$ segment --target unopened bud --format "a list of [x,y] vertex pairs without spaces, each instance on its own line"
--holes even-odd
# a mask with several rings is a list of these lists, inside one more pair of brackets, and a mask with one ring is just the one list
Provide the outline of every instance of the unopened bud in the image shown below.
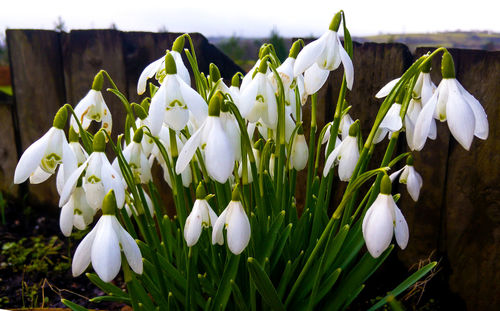
[[215,64],[211,63],[210,63],[209,67],[209,71],[212,82],[216,82],[220,80],[221,78],[220,72],[218,68]]
[[237,73],[232,77],[231,86],[238,87],[240,86],[240,75],[241,74]]
[[103,79],[104,81],[103,75],[101,71],[99,71],[94,78],[92,86],[92,89],[96,91],[101,91],[103,86]]
[[134,103],[132,106],[135,114],[139,119],[143,120],[147,118],[147,114],[144,108],[140,105]]
[[296,59],[297,56],[302,48],[302,40],[298,40],[294,42],[291,48],[289,53],[289,57],[292,58]]
[[64,129],[67,119],[67,110],[65,106],[64,106],[60,108],[56,114],[53,121],[53,127],[57,128],[58,129]]
[[175,52],[181,53],[183,49],[185,44],[185,40],[184,35],[180,35],[182,36],[177,37],[173,44],[172,49],[172,51],[177,51]]

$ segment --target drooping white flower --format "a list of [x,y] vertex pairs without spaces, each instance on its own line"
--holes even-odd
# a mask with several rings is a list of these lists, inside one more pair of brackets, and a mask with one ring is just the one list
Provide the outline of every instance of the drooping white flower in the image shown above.
[[209,115],[206,120],[202,125],[188,140],[180,152],[175,169],[177,174],[182,173],[191,160],[198,147],[204,152],[205,158],[205,163],[209,176],[220,183],[225,183],[232,174],[234,167],[235,158],[234,149],[230,139],[223,127],[220,118],[220,107],[222,99],[222,94],[216,93],[212,98],[210,102],[210,108]]
[[445,51],[442,61],[442,69],[443,79],[432,96],[422,109],[416,122],[413,140],[415,149],[420,150],[422,149],[428,136],[432,129],[431,124],[434,117],[442,122],[447,121],[451,133],[464,149],[469,150],[471,144],[474,136],[484,140],[488,137],[489,127],[486,113],[480,103],[467,91],[463,87],[455,78],[455,74],[453,62],[451,55]]
[[228,205],[220,215],[214,225],[212,233],[212,244],[218,244],[222,245],[224,241],[223,229],[226,228],[227,232],[227,241],[229,249],[233,254],[238,255],[246,248],[250,239],[251,231],[250,223],[247,215],[240,200],[238,186],[233,191],[232,199]]
[[308,158],[308,147],[303,133],[297,133],[294,138],[294,141],[292,146],[291,155],[291,159],[290,157],[291,164],[295,170],[299,171],[305,168],[307,164]]
[[200,236],[203,227],[207,228],[213,226],[216,222],[218,217],[217,216],[206,199],[206,194],[202,184],[200,183],[197,189],[196,194],[196,200],[190,213],[186,220],[184,228],[184,237],[186,241],[188,248],[196,244]]
[[391,181],[394,181],[400,173],[399,182],[407,185],[408,192],[414,201],[417,202],[423,183],[422,177],[420,175],[415,169],[413,165],[413,157],[409,156],[407,162],[407,164],[401,169],[397,171],[390,175]]
[[397,206],[391,194],[391,182],[389,177],[385,175],[382,180],[381,187],[381,191],[374,202],[369,208],[366,213],[363,220],[362,227],[363,236],[367,247],[370,254],[375,258],[379,257],[387,248],[390,244],[394,233],[397,242],[401,249],[406,248],[409,237],[409,230],[405,219],[400,210]]
[[96,212],[88,203],[86,197],[84,189],[80,186],[80,187],[77,186],[71,195],[69,201],[63,206],[61,210],[59,222],[60,228],[63,234],[68,237],[71,235],[72,229],[74,226],[79,230],[83,230],[91,223]]
[[[112,166],[104,153],[105,149],[105,139],[104,134],[100,131],[95,135],[93,143],[94,147],[94,151],[84,163],[70,175],[67,179],[60,197],[59,206],[64,206],[69,200],[71,195],[76,189],[79,179],[84,175],[83,184],[87,200],[90,206],[96,210],[101,208],[104,196],[111,190],[115,192],[118,205],[121,209],[125,201],[125,185],[119,174]],[[84,170],[85,174],[83,175]]]
[[171,53],[167,53],[165,59],[166,75],[160,87],[153,97],[151,103],[148,115],[151,132],[155,137],[159,133],[164,122],[169,127],[177,131],[182,130],[186,125],[189,119],[190,111],[201,125],[207,115],[207,106],[202,97],[179,77],[174,59]]
[[337,13],[333,19],[328,30],[319,38],[304,47],[297,57],[294,68],[294,77],[304,72],[305,88],[308,94],[316,93],[327,80],[329,72],[336,69],[341,63],[343,64],[348,88],[352,89],[354,78],[354,71],[352,61],[347,53],[344,49],[340,41],[337,31],[339,27],[341,19],[341,14]]
[[[177,69],[177,71],[180,77],[187,85],[191,85],[190,75],[182,59],[181,53],[185,43],[184,34],[175,40],[172,49],[171,53],[174,59]],[[146,67],[142,72],[139,78],[137,86],[137,92],[140,96],[145,92],[147,84],[147,80],[155,76],[163,71],[165,67],[165,57],[161,57],[161,58],[153,62]]]
[[132,270],[141,275],[143,270],[142,256],[136,242],[121,225],[115,215],[116,202],[112,190],[110,194],[106,195],[103,207],[103,214],[95,226],[79,244],[74,255],[72,265],[72,273],[75,277],[83,273],[91,262],[98,276],[105,282],[109,282],[115,278],[119,271],[121,266],[121,251],[123,251],[129,265]]
[[249,82],[247,87],[241,90],[240,101],[240,107],[239,107],[242,117],[246,118],[248,121],[254,123],[260,121],[267,127],[273,129],[277,129],[278,115],[276,97],[271,82],[266,77],[267,63],[262,61],[259,70],[251,82]]
[[359,158],[359,149],[357,139],[357,135],[359,131],[359,127],[358,123],[354,123],[350,128],[348,137],[335,147],[328,157],[323,170],[323,176],[327,176],[331,169],[338,163],[339,167],[338,172],[340,180],[345,181],[349,181],[355,168]]
[[395,102],[390,108],[381,122],[373,140],[373,143],[376,144],[383,140],[386,135],[390,137],[391,133],[398,131],[402,128],[402,120],[400,115],[401,107],[401,103]]
[[46,180],[52,175],[60,164],[64,164],[67,169],[63,176],[65,180],[77,166],[77,160],[66,139],[66,136],[63,130],[67,119],[67,112],[65,106],[59,110],[54,119],[53,126],[49,131],[27,148],[21,157],[16,167],[14,175],[14,183],[19,184],[25,181],[29,177],[31,183],[36,184],[40,183]]
[[[132,141],[129,145],[126,146],[122,152],[123,156],[130,167],[134,177],[136,184],[140,183],[145,184],[152,180],[151,168],[148,159],[143,151],[141,143],[143,139],[143,131],[140,127],[136,132]],[[113,162],[112,166],[120,175],[123,179],[117,157]]]

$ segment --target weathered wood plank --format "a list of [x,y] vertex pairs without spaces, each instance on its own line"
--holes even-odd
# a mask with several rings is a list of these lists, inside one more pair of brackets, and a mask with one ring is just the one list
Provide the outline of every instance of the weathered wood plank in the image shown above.
[[[53,118],[59,107],[65,103],[65,93],[60,49],[59,34],[53,31],[33,30],[7,30],[7,37],[8,46],[11,57],[12,79],[14,90],[20,137],[22,152],[35,141],[41,137],[52,125]],[[55,177],[51,177],[47,182],[37,185],[29,185],[31,204],[45,204],[53,206],[57,206],[58,197],[55,185]]]
[[0,191],[5,195],[16,197],[18,196],[18,186],[13,184],[14,171],[18,160],[12,115],[12,104],[7,106],[7,95],[0,94],[0,124],[3,124],[0,128],[0,138],[1,136],[0,145]]

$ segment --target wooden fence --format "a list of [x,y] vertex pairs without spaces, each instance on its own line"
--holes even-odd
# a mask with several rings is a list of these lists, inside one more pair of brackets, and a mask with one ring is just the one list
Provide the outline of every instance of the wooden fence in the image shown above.
[[[413,203],[403,187],[399,187],[402,197],[399,204],[410,226],[410,240],[407,250],[398,253],[399,259],[409,267],[420,259],[427,258],[432,250],[437,250],[435,258],[442,259],[441,270],[452,292],[457,293],[471,310],[494,310],[500,303],[500,224],[500,145],[498,139],[500,132],[500,52],[450,49],[455,61],[457,77],[467,89],[481,102],[487,113],[490,125],[490,136],[485,142],[475,139],[469,152],[465,151],[449,134],[446,124],[438,124],[438,139],[427,143],[423,151],[415,154],[415,167],[422,175],[424,183],[419,202]],[[75,105],[89,90],[94,75],[101,68],[110,73],[118,87],[133,101],[139,100],[135,91],[138,76],[145,66],[162,55],[171,45],[178,34],[141,33],[106,30],[73,31],[69,34],[36,30],[8,30],[7,35],[15,97],[14,105],[0,105],[1,138],[0,151],[0,191],[17,196],[20,190],[12,184],[12,176],[19,154],[51,126],[52,118],[58,108],[66,102]],[[361,120],[365,138],[381,101],[374,98],[374,94],[390,80],[400,76],[416,57],[427,52],[430,48],[418,48],[413,55],[405,45],[365,43],[354,45],[354,60],[355,76],[353,92],[348,93],[347,100],[352,107],[351,115]],[[201,71],[207,73],[209,62],[217,63],[223,77],[229,79],[239,68],[200,35],[193,34]],[[339,69],[333,73],[319,95],[319,127],[332,119],[342,73]],[[43,204],[54,204],[57,199],[54,183],[50,181],[42,185],[28,185],[31,201]],[[124,128],[120,103],[108,93],[105,98],[114,116],[114,129]],[[434,83],[440,82],[440,70],[433,70]],[[380,147],[374,158],[380,158],[384,147]],[[403,138],[398,151],[406,151]],[[306,105],[304,114],[306,122],[310,113]],[[346,186],[339,182],[335,188]],[[439,69],[438,60],[433,67]]]

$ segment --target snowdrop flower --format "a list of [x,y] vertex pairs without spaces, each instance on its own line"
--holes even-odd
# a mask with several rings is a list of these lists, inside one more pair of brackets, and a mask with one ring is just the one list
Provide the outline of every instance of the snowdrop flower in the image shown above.
[[308,158],[308,148],[303,132],[302,127],[300,127],[296,135],[295,135],[291,151],[291,156],[290,161],[293,168],[299,171],[305,168],[307,164]]
[[401,109],[401,105],[399,102],[395,102],[390,108],[384,117],[377,130],[374,138],[372,143],[376,144],[382,141],[387,134],[390,138],[391,133],[398,131],[402,128],[402,120],[400,114]]
[[[98,122],[102,122],[101,128],[107,131],[110,136],[112,129],[112,117],[110,111],[105,102],[101,92],[103,84],[103,76],[101,71],[95,77],[91,89],[84,98],[81,99],[79,103],[75,106],[74,111],[78,119],[82,126],[82,128],[86,130],[90,125],[92,120]],[[76,133],[79,133],[79,126],[73,115],[70,120],[70,126],[74,129]]]
[[152,99],[149,111],[149,118],[151,133],[156,136],[160,131],[163,123],[166,122],[167,126],[177,131],[182,130],[186,125],[189,119],[191,112],[200,124],[205,120],[207,113],[207,106],[202,97],[179,77],[175,61],[172,53],[168,52],[165,58],[166,76],[157,92]]
[[271,82],[267,79],[266,74],[268,66],[266,61],[262,61],[260,65],[257,73],[252,81],[248,83],[248,86],[241,91],[240,100],[240,107],[239,107],[242,117],[246,118],[249,122],[255,123],[261,120],[265,126],[272,129],[276,129],[278,120],[277,104],[275,94]]
[[[145,112],[149,110],[149,104],[147,100],[143,100],[141,105],[134,104],[133,106],[135,114],[138,118],[136,120],[135,124],[137,129],[145,127],[149,129],[150,128],[148,116],[147,112]],[[143,135],[141,143],[144,154],[148,157],[151,153],[155,145],[153,138],[147,135]],[[135,134],[133,131],[130,131],[130,137],[132,141]]]
[[[133,213],[136,215],[144,214],[144,211],[140,209],[139,210],[135,207],[133,194],[129,196],[131,197],[126,197],[126,202],[124,206],[128,216],[130,217]],[[154,209],[152,200],[146,192],[144,192],[144,197],[146,201],[148,210],[151,216],[154,214]]]
[[[184,47],[185,39],[183,34],[177,38],[174,42],[172,48],[170,52],[174,59],[179,77],[188,85],[191,85],[190,75],[186,67],[183,62],[181,54]],[[138,81],[137,88],[137,92],[140,96],[145,92],[147,84],[147,80],[153,77],[162,72],[165,67],[165,57],[161,57],[161,58],[148,65],[143,71],[140,76]]]
[[354,123],[354,120],[350,117],[351,116],[347,113],[342,116],[339,126],[339,135],[340,133],[343,141],[348,135],[350,126]]
[[119,174],[111,165],[105,154],[105,134],[100,130],[94,137],[93,146],[94,151],[84,163],[70,175],[65,184],[59,202],[59,206],[64,206],[68,201],[71,195],[75,190],[79,180],[85,170],[83,185],[85,190],[87,201],[94,210],[101,208],[105,194],[112,189],[116,194],[117,203],[120,208],[123,207],[125,199],[125,186]]
[[[123,151],[123,155],[126,161],[130,167],[135,179],[136,184],[145,184],[152,180],[151,168],[148,159],[143,151],[141,142],[143,139],[143,132],[142,128],[138,128],[136,132],[131,143],[125,147]],[[116,172],[118,172],[123,179],[117,157],[113,162],[112,166]]]
[[385,173],[381,183],[381,191],[376,199],[367,211],[363,219],[362,228],[363,236],[368,250],[372,257],[377,258],[388,248],[391,242],[394,232],[397,242],[401,249],[405,249],[407,245],[409,237],[409,231],[407,223],[401,211],[397,206],[391,194],[391,180]]
[[469,92],[464,89],[460,83],[456,80],[453,60],[449,52],[444,52],[442,59],[442,73],[443,79],[432,96],[423,108],[416,122],[413,140],[414,144],[416,150],[421,150],[423,147],[431,129],[431,123],[434,117],[442,122],[447,121],[451,133],[464,149],[469,150],[474,136],[484,140],[488,137],[489,127],[486,113],[478,100],[473,97]]
[[131,269],[138,274],[142,274],[143,270],[142,256],[136,242],[121,225],[115,215],[116,203],[113,190],[110,190],[108,194],[104,197],[103,208],[103,214],[95,226],[79,244],[74,255],[72,265],[72,273],[74,277],[78,276],[84,272],[90,263],[91,263],[98,276],[105,282],[109,282],[115,278],[119,271],[121,266],[121,251],[123,251],[126,259]]
[[75,166],[70,166],[66,171],[62,162],[57,173],[56,180],[56,188],[59,195],[61,194],[66,180],[77,167],[83,164],[87,159],[88,155],[84,148],[83,148],[79,142],[79,135],[70,127],[68,136],[69,142],[69,146],[73,153],[76,159],[77,165]]
[[241,202],[238,184],[233,191],[231,201],[218,218],[213,226],[212,237],[212,244],[218,244],[222,245],[224,242],[223,229],[226,228],[227,232],[227,241],[229,249],[233,254],[238,255],[246,248],[250,239],[251,229],[249,220]]
[[184,237],[189,248],[196,244],[200,236],[203,227],[207,228],[211,226],[216,223],[218,217],[217,216],[209,204],[207,200],[207,196],[204,188],[201,181],[197,188],[196,193],[196,200],[190,213],[186,220],[184,228]]
[[80,230],[84,230],[93,220],[96,210],[91,207],[88,203],[86,197],[84,189],[80,186],[77,186],[71,195],[69,201],[62,207],[60,215],[59,223],[61,231],[63,235],[69,237],[71,234],[73,226]]
[[209,176],[220,183],[225,183],[232,174],[235,160],[235,156],[233,146],[229,137],[224,130],[220,117],[220,107],[222,103],[222,94],[219,92],[214,95],[210,101],[209,111],[209,115],[206,120],[198,130],[191,136],[182,149],[178,158],[175,169],[177,174],[182,173],[189,163],[199,146],[204,152],[205,156],[205,163]]
[[213,92],[214,95],[216,91],[220,91],[224,94],[231,94],[230,90],[224,82],[221,76],[220,72],[218,68],[215,64],[211,63],[210,62],[209,69],[209,78],[211,81],[213,90],[208,90],[207,89],[208,93]]
[[65,107],[61,107],[54,118],[53,125],[49,131],[27,148],[21,157],[16,167],[14,177],[14,183],[19,184],[25,181],[29,177],[31,183],[36,184],[40,183],[48,179],[56,170],[59,164],[64,164],[67,169],[63,179],[68,179],[70,173],[77,168],[77,160],[66,139],[66,136],[63,129],[66,123],[67,117],[67,111]]
[[233,101],[233,102],[238,108],[239,110],[240,104],[240,86],[239,88],[240,82],[240,77],[238,77],[242,74],[239,72],[233,76],[231,83],[231,85],[229,88],[229,94],[231,97]]
[[305,87],[307,94],[313,94],[317,92],[326,81],[330,71],[335,70],[342,61],[346,78],[347,86],[351,91],[354,78],[354,71],[352,62],[349,56],[342,46],[337,32],[341,21],[341,13],[339,12],[334,17],[331,23],[328,31],[323,34],[320,38],[306,45],[298,55],[294,67],[294,77],[304,72]]
[[359,151],[357,139],[357,136],[359,132],[359,121],[354,122],[350,128],[348,137],[335,147],[328,157],[323,170],[323,176],[327,176],[334,165],[338,163],[339,165],[338,171],[340,180],[345,181],[349,181],[350,177],[351,177],[359,158]]
[[399,182],[407,185],[407,189],[410,195],[415,202],[418,200],[419,194],[423,184],[422,176],[415,170],[413,165],[414,161],[413,157],[410,155],[407,159],[407,164],[401,169],[397,171],[390,175],[391,182],[395,180],[399,174],[401,174]]
[[[243,91],[249,84],[254,78],[254,74],[256,70],[259,70],[261,64],[261,60],[265,58],[265,56],[269,54],[270,50],[268,44],[264,44],[260,47],[259,52],[259,58],[254,65],[243,78],[241,83],[240,90]],[[268,75],[271,71],[268,67],[266,70],[265,74]]]

